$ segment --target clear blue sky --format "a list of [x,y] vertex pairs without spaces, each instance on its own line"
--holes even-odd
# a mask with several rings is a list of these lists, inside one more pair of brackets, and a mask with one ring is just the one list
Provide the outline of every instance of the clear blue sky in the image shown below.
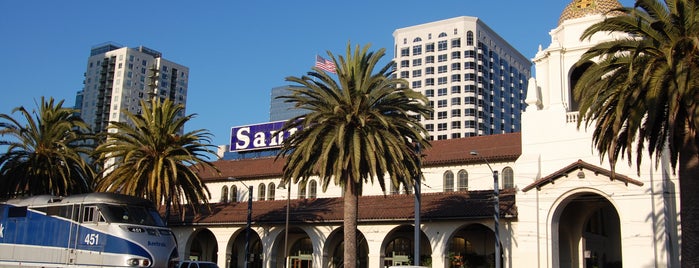
[[[109,41],[131,47],[143,45],[161,51],[165,59],[190,67],[187,114],[198,114],[187,126],[185,130],[206,129],[213,133],[215,145],[229,143],[230,127],[268,122],[271,88],[286,85],[285,77],[303,75],[313,66],[315,54],[325,55],[327,50],[340,55],[348,43],[364,45],[370,43],[372,50],[387,48],[386,61],[393,56],[393,30],[400,28],[460,16],[474,16],[482,20],[528,58],[533,58],[540,43],[545,49],[550,43],[549,31],[556,27],[560,13],[571,0],[543,0],[521,1],[502,0],[370,1],[365,0],[347,1],[247,1],[225,0],[203,1],[181,0],[155,1],[110,1],[76,0],[64,1],[0,0],[0,100],[0,113],[10,114],[13,108],[20,106],[33,109],[42,96],[65,100],[66,106],[73,106],[76,92],[82,88],[83,75],[91,46]],[[621,0],[622,5],[629,6],[634,2],[630,0]]]

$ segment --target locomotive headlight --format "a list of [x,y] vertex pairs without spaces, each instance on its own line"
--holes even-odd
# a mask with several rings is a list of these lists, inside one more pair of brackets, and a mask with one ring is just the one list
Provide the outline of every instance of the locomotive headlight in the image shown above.
[[133,266],[135,267],[139,265],[139,259],[135,258],[131,258],[133,259],[128,259],[127,262],[127,266]]
[[132,258],[127,260],[127,266],[138,267],[149,267],[151,263],[149,259],[137,258]]

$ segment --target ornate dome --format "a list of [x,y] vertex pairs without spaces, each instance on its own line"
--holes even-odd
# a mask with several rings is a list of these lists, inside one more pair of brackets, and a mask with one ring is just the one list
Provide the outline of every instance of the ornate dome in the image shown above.
[[574,0],[569,4],[568,4],[561,14],[558,22],[559,26],[563,21],[571,19],[580,18],[588,15],[599,14],[603,14],[614,9],[622,7],[622,5],[616,0]]

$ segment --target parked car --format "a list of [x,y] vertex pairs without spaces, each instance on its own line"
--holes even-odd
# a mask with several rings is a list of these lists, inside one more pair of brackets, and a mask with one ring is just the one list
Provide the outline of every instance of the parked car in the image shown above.
[[207,261],[183,261],[179,264],[178,268],[218,268],[218,266],[216,263]]

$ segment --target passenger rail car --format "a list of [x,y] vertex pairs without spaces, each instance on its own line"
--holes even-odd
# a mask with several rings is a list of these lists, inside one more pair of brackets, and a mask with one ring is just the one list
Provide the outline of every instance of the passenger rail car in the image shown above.
[[0,267],[168,267],[177,263],[178,258],[175,238],[171,230],[167,228],[151,202],[147,200],[130,196],[110,193],[92,193],[61,197],[44,195],[0,201]]

